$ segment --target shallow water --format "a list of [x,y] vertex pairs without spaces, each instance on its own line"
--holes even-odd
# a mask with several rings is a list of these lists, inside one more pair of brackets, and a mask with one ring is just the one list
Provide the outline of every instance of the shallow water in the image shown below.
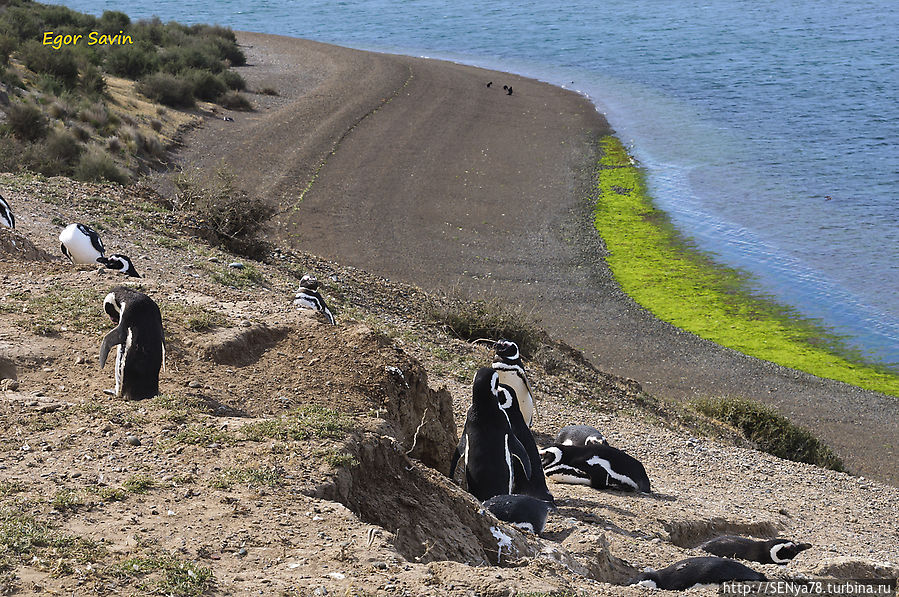
[[826,324],[871,358],[899,367],[899,149],[899,69],[895,42],[899,13],[891,1],[830,2],[709,0],[697,5],[649,0],[609,3],[575,0],[560,4],[517,0],[445,3],[432,0],[402,1],[269,0],[208,2],[201,6],[168,0],[141,5],[120,1],[68,0],[60,3],[91,14],[120,9],[137,19],[155,14],[188,23],[213,22],[239,29],[289,35],[360,48],[450,59],[537,77],[588,94],[649,173],[650,190],[658,206],[668,212],[677,227],[725,263],[755,274],[758,288]]

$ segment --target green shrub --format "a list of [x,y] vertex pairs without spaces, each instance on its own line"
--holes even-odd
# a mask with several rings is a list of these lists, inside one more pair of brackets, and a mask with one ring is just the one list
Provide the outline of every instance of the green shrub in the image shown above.
[[106,82],[100,70],[94,64],[87,64],[83,70],[80,81],[81,88],[90,95],[99,95],[104,93],[106,89]]
[[46,136],[48,128],[48,123],[46,118],[38,107],[31,103],[19,102],[11,104],[7,110],[7,125],[13,134],[18,138],[27,141],[33,141],[38,140]]
[[129,182],[129,175],[117,166],[113,159],[107,154],[98,148],[92,147],[82,155],[80,160],[74,170],[73,175],[76,179],[89,182],[109,181],[124,185]]
[[738,429],[761,450],[784,459],[812,464],[838,471],[844,471],[844,465],[838,456],[827,446],[806,429],[797,426],[771,407],[749,400],[732,398],[694,400],[691,404],[696,410],[710,417],[731,425]]
[[158,70],[160,63],[155,46],[139,41],[132,45],[112,46],[107,53],[105,61],[105,68],[112,74],[136,80],[143,76]]
[[193,93],[193,87],[190,82],[182,78],[167,73],[154,73],[142,79],[137,86],[138,91],[152,100],[173,107],[191,107],[195,105],[195,99]]
[[11,136],[0,136],[0,171],[9,172],[13,172],[18,171],[21,167],[21,158],[26,149],[23,142]]
[[248,99],[243,95],[236,91],[228,91],[221,96],[218,100],[218,103],[222,106],[228,109],[240,111],[252,111],[252,105]]
[[181,75],[192,84],[194,96],[198,99],[206,101],[214,101],[226,91],[227,87],[222,78],[208,71],[196,69],[189,69]]
[[13,37],[4,33],[0,35],[0,65],[5,66],[9,64],[9,57],[15,50],[18,44],[17,40]]
[[130,24],[130,19],[127,14],[119,11],[104,11],[97,23],[97,29],[102,33],[114,34],[121,30],[127,29]]
[[247,87],[245,79],[239,74],[231,70],[227,70],[222,72],[221,76],[228,88],[237,91],[243,91]]
[[19,56],[27,68],[39,74],[46,74],[55,77],[68,89],[74,88],[78,82],[78,67],[77,62],[72,51],[53,50],[51,46],[45,46],[36,40],[29,40],[22,45],[19,50]]
[[67,164],[73,164],[77,162],[83,149],[73,133],[68,131],[55,131],[47,137],[44,144],[46,152],[54,159],[58,159]]

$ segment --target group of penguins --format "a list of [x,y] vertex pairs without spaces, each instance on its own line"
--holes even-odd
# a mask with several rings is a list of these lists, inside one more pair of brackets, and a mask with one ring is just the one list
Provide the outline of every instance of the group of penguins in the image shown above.
[[[536,409],[518,346],[515,342],[502,339],[495,343],[492,367],[481,368],[475,374],[472,389],[472,403],[467,413],[461,439],[452,456],[449,474],[452,479],[461,460],[468,489],[497,518],[536,534],[542,533],[550,511],[556,510],[555,501],[546,484],[547,478],[556,483],[583,484],[594,488],[651,493],[650,481],[644,467],[637,459],[610,445],[600,430],[586,425],[570,425],[559,430],[551,446],[539,449],[530,429]],[[661,570],[648,569],[627,583],[658,589],[683,590],[698,585],[737,581],[765,581],[764,575],[739,562],[735,558],[769,564],[785,564],[811,545],[783,539],[759,540],[735,536],[721,536],[699,546],[715,556],[687,558]]]
[[[531,430],[536,408],[517,343],[503,339],[495,342],[493,366],[479,369],[474,376],[471,406],[468,410],[461,438],[451,458],[449,475],[452,479],[461,460],[468,490],[496,517],[535,534],[542,533],[550,511],[556,510],[555,501],[545,481],[588,485],[594,488],[650,493],[650,481],[643,465],[637,459],[610,445],[600,430],[584,425],[570,425],[559,430],[552,445],[539,450]],[[165,362],[165,338],[160,307],[147,295],[124,286],[115,286],[104,299],[103,308],[116,327],[103,338],[100,348],[100,365],[102,369],[113,346],[117,347],[114,390],[107,391],[119,398],[139,401],[159,394],[159,374]],[[785,564],[811,545],[782,539],[761,540],[732,536],[714,538],[699,547],[715,556],[689,558],[657,571],[648,569],[627,583],[654,588],[680,590],[703,584],[717,584],[729,581],[765,581],[765,576],[732,558],[771,564]],[[60,233],[61,251],[75,264],[100,264],[129,276],[140,277],[127,255],[115,254],[107,257],[100,236],[87,225],[73,223]],[[312,275],[304,275],[293,301],[295,306],[320,312],[332,326],[336,321],[319,290],[319,282]],[[7,201],[0,195],[0,224],[15,229],[15,218]]]
[[[104,299],[103,308],[116,327],[103,338],[100,348],[100,368],[104,368],[109,353],[113,346],[117,347],[115,370],[115,389],[107,392],[119,398],[134,400],[150,398],[159,394],[159,374],[165,364],[165,337],[160,308],[148,295],[124,286],[115,286]],[[99,264],[131,277],[140,277],[129,257],[121,254],[105,255],[105,249],[99,234],[88,226],[78,222],[65,227],[59,236],[62,253],[75,265]],[[300,280],[300,287],[293,300],[296,306],[321,312],[332,325],[337,323],[318,290],[319,283],[313,276],[307,275]],[[7,200],[0,195],[0,225],[15,231],[15,217]]]

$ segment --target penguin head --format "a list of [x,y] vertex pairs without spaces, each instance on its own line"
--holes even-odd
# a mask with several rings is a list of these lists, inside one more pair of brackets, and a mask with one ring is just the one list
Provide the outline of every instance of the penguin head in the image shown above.
[[776,563],[785,564],[801,552],[812,547],[810,543],[797,543],[788,540],[778,539],[771,541],[771,545],[769,551],[772,560]]
[[546,468],[554,465],[561,461],[562,457],[562,452],[560,448],[556,447],[551,447],[538,450],[543,467]]
[[120,320],[122,305],[119,304],[114,291],[106,296],[104,300],[104,310],[113,322],[118,325]]
[[517,344],[510,340],[504,339],[500,339],[494,344],[494,349],[496,356],[496,360],[502,360],[508,363],[513,363],[520,360],[520,352]]
[[114,254],[108,257],[100,257],[96,260],[107,268],[124,274],[133,277],[141,277],[137,272],[132,263],[129,257],[121,254]]
[[658,588],[659,576],[656,570],[647,567],[637,576],[629,580],[624,584],[629,585],[637,585],[645,588],[656,589]]
[[306,274],[302,277],[300,281],[300,288],[314,291],[318,289],[319,285],[318,280],[314,276]]
[[473,398],[473,402],[481,401],[488,397],[494,402],[497,400],[497,388],[499,384],[499,376],[497,372],[491,368],[480,368],[475,375],[472,388]]

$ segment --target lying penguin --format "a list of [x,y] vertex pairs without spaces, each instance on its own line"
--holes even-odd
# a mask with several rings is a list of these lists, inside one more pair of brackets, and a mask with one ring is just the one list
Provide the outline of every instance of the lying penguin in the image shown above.
[[717,557],[693,557],[678,562],[658,571],[649,570],[628,581],[627,585],[637,585],[649,588],[668,590],[686,590],[697,585],[718,584],[730,581],[767,581],[766,576],[734,560]]
[[165,357],[165,342],[160,310],[156,303],[145,294],[120,286],[113,289],[104,299],[104,310],[117,326],[105,336],[100,347],[100,368],[104,367],[109,352],[113,346],[117,346],[115,370],[115,397],[135,400],[153,397],[159,393],[159,373]]
[[556,444],[540,451],[545,476],[554,482],[589,485],[597,489],[609,488],[630,491],[650,492],[650,481],[642,464],[637,460],[619,449],[609,446],[594,443],[586,446],[566,445]]
[[505,412],[500,406],[500,391],[499,374],[491,368],[481,368],[476,372],[472,388],[472,404],[467,413],[461,439],[452,457],[449,475],[452,479],[460,457],[466,476],[468,491],[482,502],[498,495],[512,494],[515,481],[515,468],[519,469],[526,479],[530,479],[532,472],[530,460],[526,449],[516,437]]
[[710,540],[700,545],[701,549],[714,555],[729,558],[734,558],[766,564],[776,564],[785,565],[801,552],[812,547],[809,543],[798,543],[784,539],[759,540],[737,536],[722,536]]
[[495,496],[484,502],[484,506],[499,519],[538,535],[543,531],[550,510],[555,509],[550,503],[527,495],[516,495],[501,495]]
[[0,195],[0,224],[11,229],[15,229],[15,218],[11,208],[7,201]]
[[129,257],[121,254],[114,254],[108,257],[98,257],[96,260],[107,268],[121,273],[128,276],[140,278],[140,277]]
[[608,445],[608,441],[599,429],[586,425],[570,425],[562,428],[557,434],[554,441],[554,444],[584,446],[594,444]]

